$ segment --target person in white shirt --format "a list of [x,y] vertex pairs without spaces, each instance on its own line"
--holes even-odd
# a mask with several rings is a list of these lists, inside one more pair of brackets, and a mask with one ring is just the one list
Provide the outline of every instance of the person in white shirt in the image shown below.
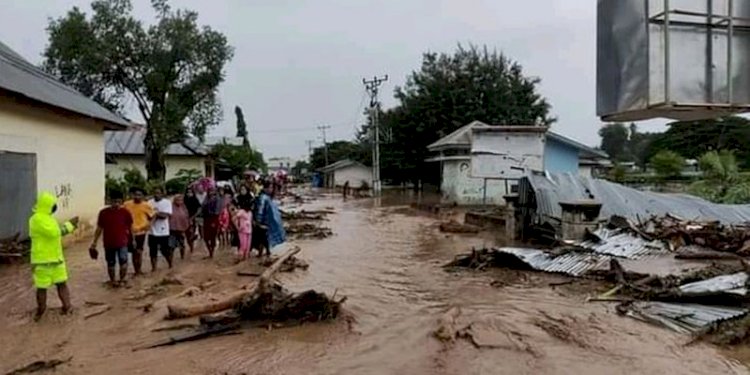
[[173,250],[170,246],[170,234],[169,219],[172,213],[172,203],[163,197],[163,189],[156,187],[153,192],[153,199],[149,202],[153,208],[154,216],[152,220],[148,241],[150,259],[153,273],[157,268],[158,254],[161,253],[168,263],[169,268],[172,268],[173,262]]

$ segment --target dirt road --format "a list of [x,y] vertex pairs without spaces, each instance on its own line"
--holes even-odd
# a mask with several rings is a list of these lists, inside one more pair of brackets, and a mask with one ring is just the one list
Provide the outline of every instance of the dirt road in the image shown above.
[[[169,347],[132,352],[133,348],[167,337],[168,333],[150,331],[174,322],[163,322],[165,299],[191,286],[204,285],[206,295],[227,292],[249,281],[234,274],[247,265],[235,266],[226,250],[216,261],[201,260],[203,253],[178,263],[173,273],[184,285],[159,285],[169,273],[165,270],[134,281],[130,289],[109,290],[103,286],[106,276],[103,261],[90,261],[83,245],[68,250],[73,298],[78,310],[73,316],[62,316],[51,310],[41,323],[32,323],[33,295],[26,266],[0,267],[0,374],[37,360],[73,358],[70,363],[58,366],[56,374],[492,374],[719,374],[745,374],[746,368],[721,356],[714,348],[703,345],[684,346],[688,338],[616,315],[611,305],[586,303],[580,285],[548,286],[560,280],[554,276],[508,271],[447,273],[439,266],[472,246],[488,245],[498,240],[474,235],[446,235],[438,232],[436,219],[396,207],[373,208],[365,201],[341,203],[338,199],[321,199],[305,207],[313,209],[332,205],[337,210],[326,224],[336,235],[325,240],[299,241],[310,269],[277,276],[292,291],[311,289],[350,297],[345,306],[357,320],[350,327],[344,322],[271,330],[250,330],[238,336],[221,337]],[[453,306],[461,307],[460,326],[470,325],[479,348],[462,338],[449,346],[431,337],[439,317]],[[84,317],[97,307],[85,307],[85,301],[110,304],[113,310],[87,320]],[[154,301],[154,310],[147,313],[137,307]],[[53,294],[50,299],[52,306],[60,306]]]

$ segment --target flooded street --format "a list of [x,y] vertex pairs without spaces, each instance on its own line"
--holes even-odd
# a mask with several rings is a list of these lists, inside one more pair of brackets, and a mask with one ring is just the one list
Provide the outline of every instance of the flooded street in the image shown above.
[[[335,208],[326,225],[334,231],[332,238],[295,242],[304,249],[299,256],[310,264],[309,270],[277,275],[277,279],[293,292],[311,289],[348,298],[344,306],[357,321],[341,321],[274,330],[248,329],[240,335],[213,338],[161,348],[133,351],[137,347],[168,337],[167,333],[150,331],[165,325],[165,300],[189,286],[214,281],[208,292],[216,294],[231,291],[250,281],[235,274],[243,265],[234,265],[227,249],[216,261],[201,260],[203,253],[195,253],[191,260],[178,261],[174,274],[187,285],[166,285],[163,293],[140,300],[127,299],[134,293],[159,283],[169,273],[165,270],[135,281],[130,289],[110,291],[103,286],[106,276],[103,260],[91,262],[83,244],[68,250],[73,299],[77,309],[73,316],[61,316],[55,308],[38,324],[32,323],[33,295],[26,266],[0,267],[0,374],[39,360],[73,358],[56,369],[57,374],[558,374],[720,374],[746,374],[747,368],[722,356],[715,348],[701,344],[686,346],[690,338],[616,315],[612,305],[584,302],[586,296],[577,285],[549,286],[564,279],[551,275],[504,270],[484,272],[447,272],[440,266],[473,246],[488,246],[503,241],[488,235],[447,235],[437,230],[437,219],[402,206],[375,207],[367,200],[345,202],[329,196],[305,205],[305,209]],[[471,326],[475,343],[462,338],[448,345],[432,337],[440,316],[453,307],[460,307],[459,327]],[[86,320],[87,300],[111,304],[112,311]],[[154,310],[145,314],[139,306],[154,301]],[[60,306],[53,292],[49,297],[52,307]]]

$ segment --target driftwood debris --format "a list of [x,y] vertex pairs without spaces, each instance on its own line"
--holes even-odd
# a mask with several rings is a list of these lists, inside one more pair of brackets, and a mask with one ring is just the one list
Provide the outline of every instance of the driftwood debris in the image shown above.
[[274,263],[262,273],[259,279],[253,281],[246,289],[235,292],[229,296],[217,301],[205,304],[188,306],[180,305],[168,305],[168,319],[178,319],[218,312],[230,309],[237,306],[245,299],[262,293],[267,290],[274,274],[279,271],[283,264],[287,259],[301,251],[300,247],[295,247],[288,250],[273,262]]
[[109,305],[99,305],[101,306],[96,306],[95,310],[89,313],[88,313],[84,316],[84,320],[86,320],[103,314],[111,310],[113,308]]
[[40,371],[53,370],[57,367],[68,362],[72,361],[73,357],[71,356],[66,359],[62,360],[56,359],[44,361],[36,361],[29,364],[25,366],[9,372],[5,375],[18,375],[34,373]]
[[284,220],[290,221],[295,220],[314,220],[318,221],[325,220],[327,215],[334,213],[334,211],[330,210],[317,210],[313,211],[309,210],[304,210],[300,211],[281,211],[283,221]]
[[146,346],[134,348],[133,351],[137,351],[141,350],[173,345],[184,342],[194,341],[210,337],[227,335],[240,334],[236,331],[241,327],[237,324],[232,325],[216,326],[208,328],[201,328],[196,331],[182,334],[170,337],[167,339]]
[[319,226],[315,224],[311,223],[290,223],[289,225],[285,226],[285,230],[288,235],[293,238],[298,239],[323,239],[331,236],[334,234],[330,228]]

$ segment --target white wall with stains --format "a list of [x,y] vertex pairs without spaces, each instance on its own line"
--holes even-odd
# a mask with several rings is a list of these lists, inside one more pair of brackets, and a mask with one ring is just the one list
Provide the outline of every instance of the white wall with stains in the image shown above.
[[443,161],[441,186],[442,198],[443,203],[463,205],[504,205],[505,203],[503,196],[507,194],[504,181],[494,180],[487,180],[486,186],[487,192],[485,201],[485,183],[483,178],[479,178],[471,177],[471,161],[469,156],[462,160],[449,160]]
[[58,218],[65,219],[79,215],[85,225],[83,229],[90,229],[99,210],[104,205],[105,180],[103,124],[90,119],[59,113],[47,108],[18,102],[13,98],[0,93],[0,151],[36,154],[36,168],[37,190],[51,192],[58,197]]

